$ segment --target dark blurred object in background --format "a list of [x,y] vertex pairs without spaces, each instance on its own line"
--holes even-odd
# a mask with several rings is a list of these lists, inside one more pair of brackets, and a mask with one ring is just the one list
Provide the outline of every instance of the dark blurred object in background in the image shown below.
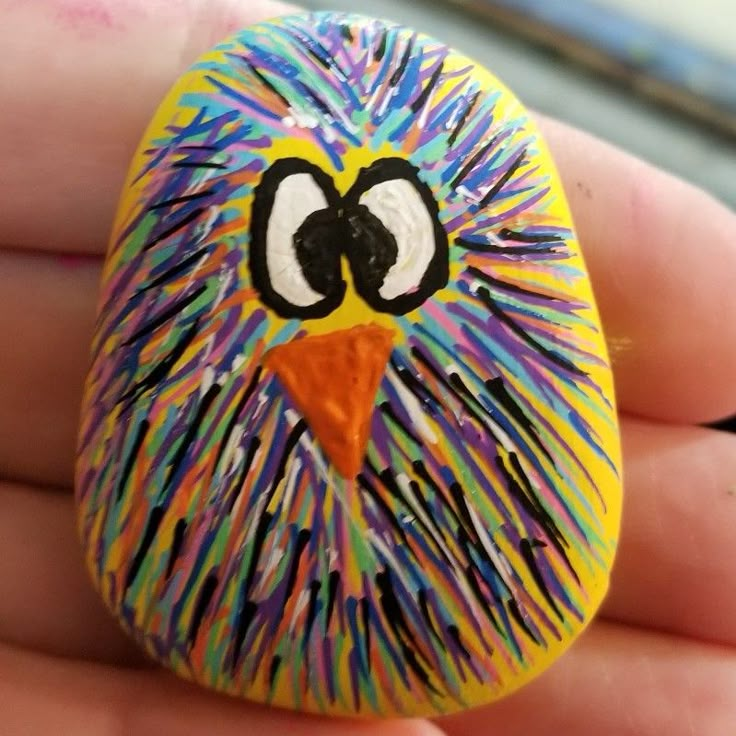
[[[707,48],[655,24],[631,11],[609,7],[587,0],[451,0],[458,4],[492,19],[495,25],[503,25],[517,33],[596,69],[642,93],[689,115],[728,135],[736,135],[736,59],[711,48]],[[699,12],[695,3],[693,13]]]

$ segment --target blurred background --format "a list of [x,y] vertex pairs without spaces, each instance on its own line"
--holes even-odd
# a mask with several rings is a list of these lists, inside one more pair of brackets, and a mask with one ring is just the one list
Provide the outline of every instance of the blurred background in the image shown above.
[[[531,107],[596,134],[708,190],[736,209],[736,0],[518,0],[371,0],[370,5],[342,0],[300,0],[309,8],[362,12],[408,24],[455,47],[487,66]],[[736,432],[736,418],[720,426]]]
[[732,207],[736,207],[736,0],[505,0],[371,0],[370,6],[346,0],[301,0],[309,8],[366,12],[407,24],[437,37],[487,65],[531,107],[590,131],[709,190]]

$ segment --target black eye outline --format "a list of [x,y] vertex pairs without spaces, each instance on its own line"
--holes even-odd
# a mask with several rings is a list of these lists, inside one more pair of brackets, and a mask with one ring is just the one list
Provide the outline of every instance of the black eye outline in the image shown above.
[[[254,192],[251,215],[250,272],[253,285],[260,295],[262,302],[283,318],[313,319],[326,317],[340,305],[345,295],[346,285],[341,276],[340,259],[342,234],[339,227],[337,216],[341,203],[341,198],[331,177],[314,164],[300,158],[293,157],[277,160],[264,173]],[[321,253],[332,278],[332,287],[325,294],[320,287],[324,285],[308,284],[317,292],[325,296],[322,300],[307,306],[293,304],[273,287],[268,265],[268,232],[277,193],[285,181],[298,174],[308,174],[321,190],[328,205],[327,209],[318,210],[309,216],[294,235],[295,242],[306,226],[321,221],[335,221],[336,227],[330,229],[334,234],[330,242],[326,242]],[[309,281],[306,272],[302,269],[305,280]],[[294,247],[299,249],[296,241]]]
[[[326,317],[342,303],[346,289],[340,263],[343,253],[347,258],[356,292],[373,310],[399,316],[417,309],[434,293],[447,285],[449,278],[449,244],[447,234],[439,221],[439,207],[429,186],[421,180],[419,169],[402,158],[383,158],[360,170],[355,182],[345,197],[341,197],[331,177],[314,164],[296,157],[277,160],[264,173],[254,192],[251,217],[250,269],[253,286],[259,293],[262,302],[283,318],[313,319]],[[421,281],[413,291],[390,299],[383,298],[379,292],[383,281],[395,261],[398,250],[396,239],[384,223],[360,202],[362,196],[378,185],[392,181],[407,181],[419,196],[431,220],[434,238],[434,253],[422,276]],[[301,274],[311,289],[325,298],[308,305],[295,305],[275,289],[269,272],[268,249],[268,234],[277,192],[288,178],[298,174],[308,174],[324,194],[327,207],[311,213],[293,235],[295,254],[315,259],[312,273],[300,262]]]
[[[359,295],[375,310],[400,316],[418,308],[437,291],[447,286],[449,279],[449,243],[447,234],[439,219],[439,206],[429,186],[421,180],[419,169],[404,159],[396,157],[381,159],[360,171],[355,183],[344,198],[345,218],[350,238],[346,252],[353,276],[354,285]],[[380,184],[399,180],[407,181],[419,195],[429,215],[433,228],[435,250],[433,256],[425,270],[420,283],[414,291],[391,299],[382,298],[375,284],[364,276],[370,271],[365,266],[361,245],[361,238],[354,233],[350,223],[353,217],[369,223],[372,230],[383,230],[383,237],[390,238],[396,248],[396,240],[380,219],[374,216],[366,206],[360,203],[361,196]]]

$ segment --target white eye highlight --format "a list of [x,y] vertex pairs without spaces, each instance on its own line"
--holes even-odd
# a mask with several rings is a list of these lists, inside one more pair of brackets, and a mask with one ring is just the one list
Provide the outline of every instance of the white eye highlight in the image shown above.
[[274,197],[266,234],[266,263],[271,286],[283,299],[298,307],[307,307],[315,304],[323,299],[324,295],[318,293],[308,284],[297,256],[294,237],[310,215],[327,208],[328,204],[325,194],[312,176],[307,173],[298,173],[287,177],[280,183]]
[[377,184],[360,196],[360,204],[368,208],[371,212],[394,237],[397,247],[397,255],[396,260],[387,273],[379,292],[382,299],[389,300],[411,293],[419,288],[435,254],[436,246],[434,222],[420,194],[412,183],[405,179],[394,179]]

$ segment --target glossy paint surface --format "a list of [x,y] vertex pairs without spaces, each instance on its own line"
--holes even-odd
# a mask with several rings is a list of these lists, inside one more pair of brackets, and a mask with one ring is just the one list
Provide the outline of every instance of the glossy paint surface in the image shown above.
[[80,529],[91,573],[107,605],[150,655],[184,677],[226,693],[306,711],[363,716],[445,713],[491,701],[523,685],[558,657],[592,617],[606,590],[620,521],[620,457],[611,374],[595,305],[563,193],[548,151],[522,105],[490,73],[440,43],[402,27],[356,16],[325,13],[286,18],[242,31],[207,54],[176,84],[149,128],[131,166],[106,264],[80,434],[77,486]]

